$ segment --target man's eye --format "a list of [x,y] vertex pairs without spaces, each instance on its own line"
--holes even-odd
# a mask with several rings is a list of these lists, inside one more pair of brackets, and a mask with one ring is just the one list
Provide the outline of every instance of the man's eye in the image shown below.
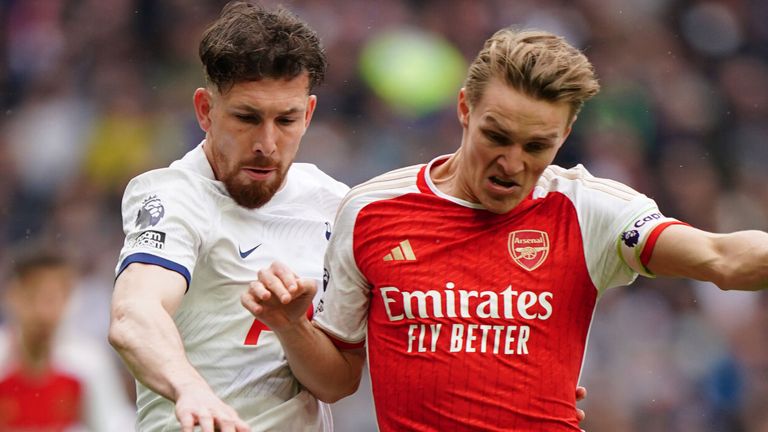
[[243,114],[236,114],[236,117],[241,121],[251,123],[257,123],[260,121],[259,117],[251,115]]
[[506,143],[507,142],[507,138],[503,135],[493,132],[485,132],[486,137],[491,141],[495,143],[502,144]]
[[279,123],[284,125],[288,125],[292,124],[296,122],[296,119],[292,118],[282,118],[278,120]]
[[543,143],[537,142],[533,142],[526,144],[526,149],[528,152],[535,153],[541,152],[547,149],[548,145]]

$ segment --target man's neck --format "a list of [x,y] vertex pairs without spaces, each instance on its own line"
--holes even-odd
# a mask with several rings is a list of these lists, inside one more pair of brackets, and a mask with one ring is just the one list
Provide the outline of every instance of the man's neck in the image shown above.
[[445,161],[436,166],[433,166],[431,170],[425,174],[431,178],[433,183],[438,190],[443,193],[453,197],[471,201],[465,192],[464,194],[461,186],[462,182],[460,168],[465,159],[460,148]]
[[52,337],[46,337],[42,336],[36,338],[20,333],[18,339],[18,359],[21,367],[30,375],[42,375],[49,369],[52,341]]

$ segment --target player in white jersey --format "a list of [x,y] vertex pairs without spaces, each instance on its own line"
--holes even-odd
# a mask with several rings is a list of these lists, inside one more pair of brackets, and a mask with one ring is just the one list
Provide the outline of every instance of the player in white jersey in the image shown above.
[[194,93],[195,113],[207,139],[170,167],[145,173],[132,180],[125,191],[122,210],[125,242],[118,261],[109,338],[137,380],[138,429],[142,431],[192,431],[197,424],[205,431],[322,431],[332,429],[328,406],[317,401],[292,375],[278,340],[239,305],[239,298],[258,269],[277,259],[292,263],[303,274],[318,280],[322,279],[322,260],[337,205],[348,188],[308,164],[292,164],[317,102],[311,88],[321,82],[327,65],[317,35],[295,16],[282,9],[273,12],[247,3],[227,4],[218,20],[207,30],[199,47],[208,85]]

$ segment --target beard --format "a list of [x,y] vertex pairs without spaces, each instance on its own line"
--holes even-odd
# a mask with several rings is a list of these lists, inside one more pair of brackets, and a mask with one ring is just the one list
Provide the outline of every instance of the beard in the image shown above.
[[[248,209],[253,209],[261,207],[271,200],[282,184],[288,167],[283,167],[268,157],[258,157],[252,160],[234,164],[234,168],[228,170],[227,167],[233,165],[230,159],[213,147],[211,152],[213,160],[212,167],[220,167],[220,169],[214,169],[217,179],[223,183],[228,193],[237,204]],[[243,179],[242,170],[244,166],[255,167],[265,167],[278,166],[274,178],[268,181],[256,181],[248,179]]]
[[282,184],[286,173],[280,168],[276,173],[275,178],[270,181],[259,182],[253,181],[249,183],[244,183],[237,178],[236,173],[228,176],[222,180],[229,194],[238,205],[249,209],[253,209],[261,207],[271,200]]

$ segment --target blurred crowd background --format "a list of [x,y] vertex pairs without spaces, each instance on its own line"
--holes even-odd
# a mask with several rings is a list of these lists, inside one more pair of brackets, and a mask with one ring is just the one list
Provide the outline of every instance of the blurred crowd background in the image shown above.
[[[454,102],[466,65],[489,35],[502,26],[534,27],[559,33],[585,52],[596,67],[603,91],[585,107],[557,163],[568,167],[581,162],[595,175],[617,179],[655,198],[664,213],[706,230],[768,229],[768,1],[762,0],[506,0],[382,0],[378,1],[288,0],[281,2],[319,31],[330,60],[327,82],[317,90],[320,104],[298,157],[312,163],[351,186],[395,167],[423,162],[456,149],[461,140]],[[105,349],[110,297],[117,256],[122,243],[120,199],[128,179],[141,172],[166,165],[203,139],[192,110],[192,91],[204,83],[196,51],[201,32],[223,5],[222,1],[168,0],[0,0],[0,247],[1,277],[6,275],[9,252],[18,245],[45,238],[77,263],[79,278],[60,332],[93,340]],[[673,280],[640,280],[631,286],[611,290],[598,302],[581,381],[589,390],[583,427],[590,432],[687,431],[768,431],[768,293],[722,293],[712,284]],[[335,408],[338,431],[375,431],[367,398],[358,395]],[[127,398],[132,398],[133,383],[114,354],[110,354],[124,381]]]

